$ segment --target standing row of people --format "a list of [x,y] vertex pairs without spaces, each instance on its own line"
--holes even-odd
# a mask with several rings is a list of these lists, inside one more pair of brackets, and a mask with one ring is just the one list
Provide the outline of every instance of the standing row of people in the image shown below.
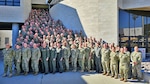
[[[41,47],[37,47],[36,43],[33,44],[33,48],[29,48],[27,44],[28,43],[24,43],[22,48],[18,45],[16,45],[16,49],[15,50],[11,49],[9,44],[6,44],[6,49],[3,50],[4,58],[4,73],[3,77],[7,75],[7,71],[9,68],[9,77],[13,76],[12,75],[12,64],[14,60],[14,62],[16,70],[16,75],[19,75],[21,72],[21,67],[25,75],[27,75],[29,71],[30,62],[31,60],[31,67],[34,75],[38,75],[39,69],[43,70],[46,75],[50,72],[54,73],[58,70],[61,73],[65,71],[73,70],[74,72],[78,70],[82,72],[86,71],[95,70],[99,73],[103,72],[103,75],[109,76],[110,75],[116,79],[118,78],[119,74],[120,74],[121,79],[119,80],[126,82],[127,82],[128,77],[132,75],[132,80],[133,79],[137,77],[139,81],[143,78],[142,77],[140,70],[141,70],[141,51],[140,53],[137,46],[134,47],[134,51],[130,54],[126,47],[121,48],[117,46],[117,47],[110,45],[109,47],[107,43],[102,44],[101,46],[99,42],[94,43],[89,46],[86,45],[88,44],[84,42],[79,44],[79,48],[74,44],[72,44],[69,48],[66,42],[62,43],[50,43],[50,46],[48,47],[46,42],[43,42]],[[40,62],[42,66],[38,67]],[[132,65],[132,67],[130,67],[130,62]],[[131,68],[132,70],[132,74],[130,72]]]

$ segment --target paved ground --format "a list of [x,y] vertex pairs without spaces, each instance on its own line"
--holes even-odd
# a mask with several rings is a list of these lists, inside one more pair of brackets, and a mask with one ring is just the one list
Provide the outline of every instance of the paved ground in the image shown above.
[[[18,76],[14,76],[10,78],[6,77],[2,77],[3,71],[3,62],[1,57],[0,55],[0,84],[147,84],[149,83],[140,82],[140,83],[138,82],[129,80],[130,82],[125,83],[121,81],[118,80],[120,79],[114,79],[110,77],[103,76],[103,75],[92,72],[90,73],[71,72],[67,72],[61,73],[51,74],[43,75],[45,74],[40,74],[36,76],[33,76],[30,72],[30,74],[26,76],[22,75]],[[1,55],[1,52],[0,54]]]

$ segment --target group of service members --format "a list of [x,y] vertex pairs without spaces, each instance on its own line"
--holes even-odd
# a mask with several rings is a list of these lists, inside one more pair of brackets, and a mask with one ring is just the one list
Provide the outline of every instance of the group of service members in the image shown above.
[[[93,42],[89,43],[82,41],[84,42],[79,42],[79,44],[73,44],[69,45],[67,41],[54,43],[52,42],[48,43],[51,45],[48,45],[45,41],[40,45],[42,46],[37,46],[37,44],[33,42],[33,46],[32,48],[28,47],[28,43],[23,43],[22,46],[16,44],[15,49],[11,48],[9,44],[7,42],[6,47],[3,51],[4,59],[4,72],[3,76],[6,77],[9,68],[9,73],[8,77],[12,77],[13,73],[12,68],[13,64],[15,65],[16,73],[16,75],[20,75],[22,71],[24,75],[28,74],[30,70],[30,65],[32,71],[35,76],[39,73],[39,69],[43,71],[44,71],[45,74],[52,73],[56,73],[57,71],[61,73],[65,71],[69,71],[71,70],[75,72],[79,70],[82,72],[86,72],[85,71],[89,72],[92,70],[96,70],[97,73],[102,73],[103,75],[110,76],[113,78],[117,79],[119,76],[121,81],[127,82],[127,78],[128,79],[130,75],[132,79],[136,79],[137,78],[140,82],[142,78],[141,71],[141,57],[142,57],[141,53],[138,49],[138,45],[134,47],[134,51],[130,54],[126,47],[122,47],[116,46],[115,48],[114,44],[103,43],[99,42]],[[130,64],[132,64],[132,67],[130,67]],[[133,72],[131,74],[130,70],[131,71]]]

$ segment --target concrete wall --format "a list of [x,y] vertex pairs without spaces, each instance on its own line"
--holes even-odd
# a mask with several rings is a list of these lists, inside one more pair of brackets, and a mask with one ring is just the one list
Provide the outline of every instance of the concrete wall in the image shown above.
[[[150,0],[118,0],[119,4],[120,4],[119,7],[123,9],[128,9],[137,8],[146,7],[150,7]],[[121,6],[121,4],[122,4],[122,5]]]
[[0,30],[0,39],[1,37],[0,49],[3,48],[5,48],[5,38],[9,38],[9,42],[11,46],[12,44],[12,31],[10,30]]
[[[71,7],[75,9],[79,17],[79,19],[81,22],[83,29],[88,37],[91,36],[96,37],[97,39],[101,38],[108,42],[113,42],[117,44],[118,44],[118,9],[117,0],[65,0],[60,3],[62,4]],[[62,12],[67,9],[63,9],[65,10],[60,10],[61,16],[58,17],[60,17],[64,19],[64,20],[69,18],[73,20],[75,18],[71,18],[69,17],[73,15],[67,16],[64,15],[67,14]],[[56,10],[50,11],[51,14],[55,11],[57,11],[57,9],[62,9],[56,6],[58,5],[53,6],[58,8],[55,9]],[[62,22],[65,23],[71,23],[70,20],[66,20],[69,22]],[[58,16],[51,15],[53,16],[52,17],[56,18]],[[57,15],[58,15],[57,12],[54,13]],[[51,8],[53,9],[55,8]]]
[[45,3],[49,0],[31,0],[31,3],[34,4],[47,4]]
[[0,6],[0,22],[9,22],[18,23],[22,23],[26,20],[29,15],[29,13],[31,10],[31,0],[20,0],[20,6]]
[[50,14],[53,18],[55,21],[59,19],[60,20],[62,21],[66,28],[71,29],[75,31],[84,31],[81,23],[79,17],[77,13],[77,10],[69,6],[62,4],[56,4],[55,6],[50,9]]

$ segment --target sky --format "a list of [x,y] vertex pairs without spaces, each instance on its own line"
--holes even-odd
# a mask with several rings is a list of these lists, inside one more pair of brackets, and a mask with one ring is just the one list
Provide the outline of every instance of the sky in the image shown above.
[[[125,11],[121,10],[119,12],[119,28],[129,28],[129,13]],[[142,27],[142,17],[140,16],[139,15],[135,22],[135,27]],[[132,17],[132,14],[130,14],[130,28],[134,28],[134,21]],[[150,23],[150,18],[148,18],[148,23]],[[146,23],[146,18],[144,18],[145,21],[144,22]]]

